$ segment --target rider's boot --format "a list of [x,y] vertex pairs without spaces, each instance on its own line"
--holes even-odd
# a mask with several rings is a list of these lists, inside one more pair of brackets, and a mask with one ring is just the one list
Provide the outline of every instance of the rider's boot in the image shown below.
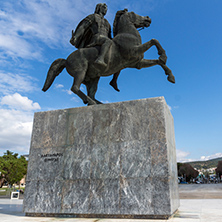
[[101,56],[99,56],[95,61],[95,65],[99,68],[106,68],[107,64],[104,62],[104,58]]

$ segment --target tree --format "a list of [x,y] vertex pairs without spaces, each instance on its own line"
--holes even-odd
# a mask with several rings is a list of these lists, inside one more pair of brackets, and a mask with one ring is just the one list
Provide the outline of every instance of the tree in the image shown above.
[[186,181],[189,182],[191,178],[196,178],[199,174],[199,172],[193,168],[190,164],[186,163],[179,163],[177,164],[178,168],[178,176],[184,176],[186,177]]
[[4,175],[5,175],[5,171],[3,169],[4,165],[4,161],[0,156],[0,188],[1,188],[5,180]]
[[24,156],[20,156],[19,158],[17,153],[10,152],[8,149],[5,154],[4,152],[4,155],[0,157],[0,165],[1,177],[4,177],[7,182],[11,185],[12,185],[17,182],[18,182],[26,175],[27,169],[27,165],[28,163]]
[[222,173],[222,161],[218,161],[218,164],[216,169],[216,173],[218,176],[218,173],[221,178]]

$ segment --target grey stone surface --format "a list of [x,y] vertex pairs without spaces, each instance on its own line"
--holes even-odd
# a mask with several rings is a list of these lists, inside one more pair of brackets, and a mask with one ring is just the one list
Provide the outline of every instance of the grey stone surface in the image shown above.
[[35,115],[29,160],[26,189],[24,203],[24,213],[36,215],[42,214],[47,215],[94,215],[104,217],[126,217],[130,216],[140,218],[166,218],[173,214],[179,207],[179,199],[177,179],[177,171],[173,119],[166,103],[163,97],[94,106],[36,113]]

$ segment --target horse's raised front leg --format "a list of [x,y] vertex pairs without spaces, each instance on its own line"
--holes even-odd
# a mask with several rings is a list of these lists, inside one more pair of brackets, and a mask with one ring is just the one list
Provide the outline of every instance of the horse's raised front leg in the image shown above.
[[175,83],[175,79],[174,75],[173,75],[171,70],[160,60],[157,61],[159,61],[159,65],[164,69],[165,73],[168,77],[167,78],[168,81],[172,83]]
[[153,42],[156,47],[158,51],[159,59],[163,64],[166,64],[167,58],[165,50],[164,50],[158,40],[154,39],[150,40]]
[[144,68],[151,67],[156,65],[160,65],[164,70],[166,75],[168,76],[167,79],[169,81],[172,83],[175,83],[175,78],[172,73],[172,72],[162,61],[158,59],[159,60],[154,60],[142,59],[141,61],[136,64],[135,68],[139,69]]
[[157,65],[159,65],[159,60],[154,60],[142,59],[141,61],[136,64],[137,65],[133,67],[139,69],[151,67]]
[[80,86],[82,83],[85,77],[85,73],[83,72],[79,72],[75,74],[74,80],[71,90],[73,92],[76,94],[83,100],[84,104],[92,105],[96,104],[96,102],[92,100],[89,96],[87,96],[80,90]]
[[151,39],[151,40],[145,43],[135,47],[134,50],[136,51],[133,53],[137,53],[139,55],[143,54],[145,52],[154,45],[155,45],[158,51],[158,55],[160,55],[159,60],[163,61],[161,62],[165,64],[166,64],[167,58],[165,51],[162,47],[158,40],[154,39]]

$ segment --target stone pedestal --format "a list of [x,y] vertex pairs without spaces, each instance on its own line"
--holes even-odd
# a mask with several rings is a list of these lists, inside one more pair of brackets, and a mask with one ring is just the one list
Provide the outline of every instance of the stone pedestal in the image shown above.
[[77,108],[35,113],[28,168],[24,204],[24,212],[30,216],[56,216],[79,217],[126,218],[168,218],[179,208],[176,156],[173,118],[163,97],[154,98]]

